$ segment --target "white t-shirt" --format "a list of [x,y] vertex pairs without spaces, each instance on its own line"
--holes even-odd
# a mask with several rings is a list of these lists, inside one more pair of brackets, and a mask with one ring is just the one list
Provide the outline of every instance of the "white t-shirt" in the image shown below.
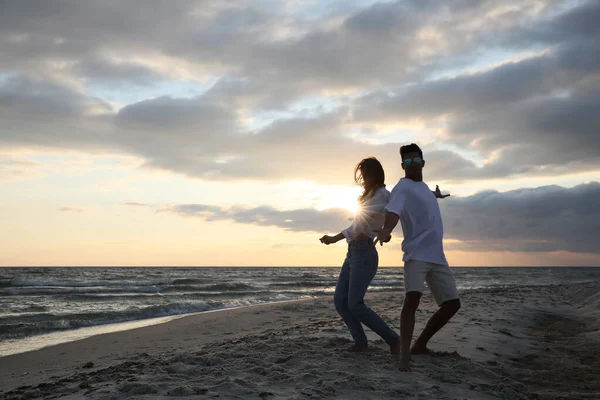
[[448,265],[443,249],[443,227],[441,215],[437,199],[427,185],[423,182],[416,182],[407,178],[401,178],[392,191],[390,201],[384,209],[399,216],[403,232],[404,239],[402,243],[402,249],[404,253],[403,261],[418,260],[444,265]]
[[353,224],[342,232],[348,242],[356,238],[362,233],[371,238],[375,238],[376,234],[373,230],[382,228],[385,218],[385,214],[384,210],[390,199],[390,193],[384,186],[375,191],[375,193],[362,204],[354,217]]

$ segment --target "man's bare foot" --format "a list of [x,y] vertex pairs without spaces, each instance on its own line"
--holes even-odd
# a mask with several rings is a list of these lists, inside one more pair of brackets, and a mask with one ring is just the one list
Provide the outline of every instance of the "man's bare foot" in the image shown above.
[[398,366],[398,369],[403,372],[406,372],[410,370],[409,363],[410,365],[410,354],[408,354],[408,356],[403,355],[400,359]]
[[416,355],[431,354],[429,350],[426,346],[415,344],[411,349],[411,354]]
[[401,351],[401,340],[399,336],[398,338],[394,344],[390,345],[390,354],[393,355],[400,355]]
[[367,352],[368,350],[368,344],[355,344],[349,348],[348,351],[353,352]]

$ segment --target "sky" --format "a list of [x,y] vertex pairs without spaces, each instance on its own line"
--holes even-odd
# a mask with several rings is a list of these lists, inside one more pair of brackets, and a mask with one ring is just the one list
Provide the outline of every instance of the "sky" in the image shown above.
[[[600,23],[600,1],[409,0],[393,2],[329,0],[186,0],[170,1],[8,0],[0,2],[0,266],[341,266],[346,252],[346,243],[324,246],[317,240],[324,234],[336,234],[349,225],[361,190],[354,183],[354,165],[371,155],[383,162],[389,191],[402,176],[399,146],[415,142],[424,150],[424,182],[452,195],[439,201],[444,221],[445,251],[451,266],[600,266]],[[379,249],[381,266],[400,266],[402,233],[398,226],[392,241]]]

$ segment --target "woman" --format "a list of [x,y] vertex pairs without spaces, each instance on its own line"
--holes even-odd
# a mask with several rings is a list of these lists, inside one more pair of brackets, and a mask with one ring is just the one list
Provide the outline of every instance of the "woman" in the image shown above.
[[334,236],[326,235],[320,238],[321,242],[328,245],[345,238],[348,243],[348,253],[341,269],[334,296],[334,302],[336,309],[346,324],[355,342],[350,351],[360,352],[368,350],[368,341],[362,326],[363,323],[387,342],[393,355],[399,352],[399,336],[383,321],[379,315],[364,304],[364,296],[370,283],[376,274],[378,266],[378,254],[376,248],[373,244],[373,239],[376,235],[373,230],[382,228],[385,217],[384,209],[388,202],[390,195],[384,184],[385,176],[383,168],[379,161],[374,157],[364,159],[356,166],[354,174],[356,184],[364,188],[363,192],[359,197],[360,208],[355,217],[351,226]]

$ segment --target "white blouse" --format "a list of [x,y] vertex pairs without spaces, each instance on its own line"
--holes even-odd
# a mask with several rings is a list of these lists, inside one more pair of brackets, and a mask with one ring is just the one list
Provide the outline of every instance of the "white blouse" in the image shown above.
[[362,204],[354,217],[353,224],[348,228],[342,231],[342,233],[348,242],[357,238],[361,233],[371,238],[375,238],[376,234],[373,230],[382,228],[385,221],[385,208],[389,201],[390,197],[390,193],[384,186],[374,191],[376,192]]

